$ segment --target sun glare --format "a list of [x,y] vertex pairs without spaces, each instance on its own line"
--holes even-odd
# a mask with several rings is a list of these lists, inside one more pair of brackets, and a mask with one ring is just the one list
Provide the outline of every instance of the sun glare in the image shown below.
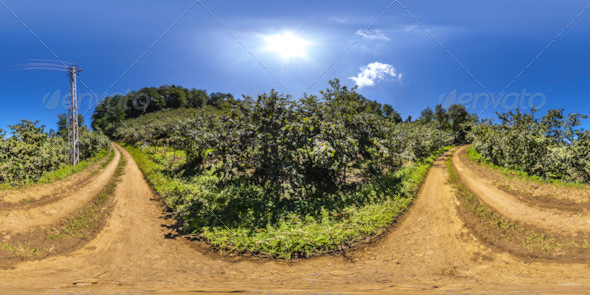
[[271,52],[278,54],[283,60],[288,60],[296,58],[306,58],[309,45],[308,41],[296,35],[292,32],[284,32],[282,33],[276,34],[265,37],[266,45],[266,49]]

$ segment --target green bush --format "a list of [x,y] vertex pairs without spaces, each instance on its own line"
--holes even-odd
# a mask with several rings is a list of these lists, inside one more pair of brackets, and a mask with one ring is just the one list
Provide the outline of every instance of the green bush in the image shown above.
[[534,111],[529,114],[524,114],[518,111],[499,115],[500,124],[487,120],[473,127],[471,135],[474,150],[478,153],[487,161],[495,165],[524,172],[529,175],[551,180],[577,181],[583,183],[590,183],[590,131],[579,129],[581,119],[586,117],[579,114],[564,115],[562,110],[551,110],[545,115],[540,118],[535,117]]
[[306,95],[300,100],[274,92],[231,102],[223,111],[211,111],[186,109],[166,110],[127,120],[112,133],[123,142],[159,195],[163,197],[185,230],[209,241],[214,247],[232,249],[239,252],[253,251],[276,257],[308,256],[312,253],[330,251],[355,239],[380,233],[396,219],[411,202],[430,164],[424,161],[446,146],[453,144],[452,126],[439,127],[437,121],[403,122],[393,108],[365,99],[353,89],[342,86],[336,79],[319,97]]
[[211,174],[204,174],[187,178],[180,178],[169,174],[168,167],[158,160],[162,156],[127,145],[126,147],[158,194],[162,196],[181,222],[185,231],[192,233],[208,241],[214,248],[249,254],[253,253],[288,259],[296,257],[304,257],[336,250],[340,246],[351,245],[368,237],[380,234],[396,220],[408,207],[417,193],[432,162],[440,153],[448,148],[439,150],[412,165],[400,169],[366,183],[357,191],[345,193],[324,193],[324,197],[331,206],[317,206],[317,212],[311,212],[307,206],[299,207],[294,206],[291,211],[273,202],[273,196],[266,195],[266,190],[258,186],[249,185],[226,187],[217,187],[218,178]]
[[[43,125],[39,125],[39,121],[33,122],[26,120],[21,120],[21,122],[15,125],[10,125],[12,136],[7,138],[5,133],[0,128],[0,184],[4,184],[15,185],[33,183],[37,182],[41,176],[47,172],[59,170],[67,165],[68,161],[68,147],[67,138],[60,137],[54,133],[46,133]],[[89,131],[85,128],[81,128],[80,133],[80,153],[82,161],[95,155],[108,147],[110,141],[102,133]]]

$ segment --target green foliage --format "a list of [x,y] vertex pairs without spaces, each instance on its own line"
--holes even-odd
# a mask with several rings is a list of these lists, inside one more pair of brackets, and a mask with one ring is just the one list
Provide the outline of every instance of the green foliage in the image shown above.
[[[59,114],[58,115],[58,120],[57,124],[58,126],[57,135],[59,135],[65,138],[67,138],[68,134],[68,121],[67,114],[63,113]],[[80,129],[83,128],[84,124],[84,118],[83,116],[79,114],[78,117],[78,125]]]
[[95,130],[100,130],[111,137],[115,137],[115,132],[117,128],[122,127],[122,122],[127,119],[136,118],[144,114],[160,111],[166,109],[193,108],[202,108],[206,106],[212,106],[218,109],[225,109],[234,102],[233,96],[229,94],[217,92],[208,96],[205,90],[191,89],[187,89],[180,86],[171,85],[173,86],[164,85],[158,88],[152,87],[143,88],[138,91],[133,91],[125,95],[116,95],[107,97],[97,105],[92,116],[92,128]]
[[[5,133],[0,130],[0,184],[18,185],[37,182],[42,175],[50,171],[56,171],[66,166],[68,161],[68,148],[67,139],[57,135],[45,133],[45,126],[39,125],[39,121],[33,122],[26,120],[21,120],[21,122],[15,125],[10,125],[12,136],[5,139]],[[109,141],[105,136],[98,132],[91,132],[83,127],[80,131],[80,148],[81,160],[87,159],[95,155],[108,147]]]
[[420,116],[418,120],[423,124],[427,124],[433,121],[434,117],[434,113],[430,107],[428,107],[422,111]]
[[91,165],[99,161],[107,156],[107,154],[110,154],[109,158],[106,160],[105,164],[111,161],[115,153],[109,152],[109,149],[103,149],[94,156],[86,160],[80,162],[74,166],[68,165],[53,171],[45,172],[37,181],[37,183],[44,184],[50,183],[59,180],[63,179],[69,176],[82,171],[86,169]]
[[209,115],[221,114],[223,111],[211,106],[205,106],[200,109],[193,108],[167,109],[152,113],[148,113],[137,118],[125,120],[124,125],[118,127],[112,136],[119,141],[130,144],[146,144],[158,146],[167,146],[185,135],[181,133],[180,125],[184,122]]
[[466,143],[468,140],[467,136],[471,130],[472,125],[476,125],[478,122],[476,114],[469,114],[463,105],[455,104],[449,107],[448,110],[443,108],[442,105],[437,105],[434,112],[428,107],[421,112],[418,122],[423,125],[433,125],[435,128],[453,133],[455,143]]
[[176,212],[185,229],[207,240],[213,247],[243,253],[254,253],[283,258],[307,257],[319,253],[333,251],[342,245],[349,245],[366,237],[380,234],[389,226],[407,209],[425,177],[431,162],[445,149],[437,151],[430,156],[412,165],[384,175],[365,184],[357,191],[342,193],[325,193],[324,198],[338,204],[332,207],[320,206],[315,214],[310,212],[306,214],[293,210],[280,211],[272,196],[265,195],[264,190],[256,186],[218,187],[214,185],[219,181],[215,175],[209,173],[185,178],[169,174],[168,160],[164,160],[159,148],[156,154],[129,146],[125,146],[158,194],[164,197],[168,206]]
[[471,136],[473,140],[473,148],[487,161],[495,165],[524,172],[530,176],[537,176],[544,179],[586,183],[590,183],[590,131],[577,128],[584,116],[575,113],[565,117],[562,110],[551,110],[541,118],[535,118],[535,110],[528,114],[524,114],[517,110],[499,115],[500,123],[496,124],[489,119],[474,127]]
[[434,124],[402,123],[399,114],[389,106],[370,101],[335,80],[319,97],[307,95],[297,101],[273,91],[269,93],[234,101],[222,112],[163,111],[128,120],[112,133],[118,140],[123,141],[148,179],[182,223],[185,229],[207,239],[217,248],[229,247],[240,253],[251,247],[258,252],[277,257],[307,256],[311,253],[329,251],[358,237],[377,234],[393,222],[410,203],[428,168],[428,164],[421,161],[452,142],[453,134],[436,128]]
[[351,89],[343,86],[337,80],[331,82],[331,87],[322,92],[322,99],[308,95],[297,101],[273,91],[255,98],[247,97],[235,103],[224,113],[194,114],[193,118],[179,117],[158,121],[152,116],[138,123],[141,118],[127,122],[114,133],[119,140],[129,143],[148,143],[168,146],[185,152],[186,158],[182,173],[196,174],[211,173],[219,179],[215,186],[240,188],[230,194],[239,195],[251,190],[247,197],[260,203],[273,202],[278,212],[293,211],[299,214],[318,214],[320,207],[332,208],[337,202],[323,196],[327,193],[356,191],[369,180],[397,170],[402,164],[420,159],[452,141],[452,135],[431,125],[398,123],[390,117],[394,111],[377,103],[369,101]]

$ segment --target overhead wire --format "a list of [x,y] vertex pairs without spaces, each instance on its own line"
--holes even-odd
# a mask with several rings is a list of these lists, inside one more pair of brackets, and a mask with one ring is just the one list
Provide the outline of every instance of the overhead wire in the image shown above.
[[66,66],[60,62],[54,60],[38,59],[28,59],[26,63],[7,64],[3,64],[5,65],[0,64],[0,72],[14,71],[33,70],[41,70],[64,71],[68,71],[68,66]]

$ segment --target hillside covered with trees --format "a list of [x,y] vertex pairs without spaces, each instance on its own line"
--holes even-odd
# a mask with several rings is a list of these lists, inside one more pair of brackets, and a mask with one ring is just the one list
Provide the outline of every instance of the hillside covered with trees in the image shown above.
[[166,109],[191,108],[203,108],[208,106],[213,108],[222,109],[233,103],[234,99],[232,94],[216,92],[208,95],[206,91],[197,89],[187,89],[180,86],[171,86],[165,85],[158,88],[154,87],[149,87],[143,88],[137,91],[133,91],[125,95],[116,95],[105,98],[101,103],[97,105],[92,116],[92,128],[96,130],[100,129],[107,135],[112,136],[115,129],[121,122],[127,119],[136,118],[142,115],[155,112]]
[[439,106],[433,111],[426,109],[417,121],[405,120],[391,107],[367,99],[335,80],[319,97],[305,96],[300,101],[273,91],[253,98],[248,96],[236,101],[229,94],[217,104],[205,103],[196,107],[175,104],[176,98],[172,96],[147,100],[144,109],[149,110],[154,101],[167,109],[135,116],[132,102],[134,95],[107,98],[107,102],[127,100],[117,112],[126,118],[134,117],[116,125],[100,123],[111,120],[105,109],[96,109],[92,126],[109,128],[108,134],[117,141],[124,142],[156,190],[165,200],[185,229],[221,249],[230,248],[240,252],[253,247],[259,252],[280,257],[306,256],[331,250],[359,238],[380,233],[395,220],[411,202],[421,183],[430,163],[424,160],[438,155],[441,150],[456,142],[456,130],[461,141],[473,118],[462,106],[452,106],[448,111]]

